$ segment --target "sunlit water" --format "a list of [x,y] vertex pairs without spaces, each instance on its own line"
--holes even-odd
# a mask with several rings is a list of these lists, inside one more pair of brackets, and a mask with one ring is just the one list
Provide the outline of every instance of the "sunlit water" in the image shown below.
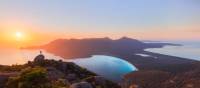
[[178,44],[182,44],[182,46],[168,46],[170,45],[165,46],[162,48],[153,48],[145,49],[145,51],[149,51],[151,52],[163,54],[168,55],[180,57],[191,59],[200,61],[200,42],[170,42],[173,43]]
[[[47,59],[53,59],[60,60],[73,62],[83,67],[88,69],[89,70],[98,74],[108,79],[118,82],[121,80],[122,80],[123,75],[124,75],[133,71],[134,71],[138,70],[131,64],[126,61],[119,58],[114,57],[110,56],[99,55],[95,55],[89,58],[78,58],[74,60],[67,60],[55,55],[48,53],[44,51],[43,52]],[[13,48],[7,49],[9,48],[1,48],[0,55],[0,64],[3,65],[21,64],[23,64],[27,62],[27,61],[31,61],[36,57],[34,56],[38,55],[40,50],[22,50]]]
[[[28,61],[32,61],[35,57],[35,56],[39,54],[39,50],[21,50],[17,48],[8,48],[0,47],[1,51],[0,49],[0,65],[8,65],[19,64],[23,64],[27,62]],[[62,58],[58,56],[53,56],[55,55],[45,52],[43,52],[48,59],[55,59],[59,60],[57,59],[62,59]]]
[[137,53],[133,55],[136,55],[144,57],[151,57],[155,59],[157,59],[159,57],[148,55],[149,54]]

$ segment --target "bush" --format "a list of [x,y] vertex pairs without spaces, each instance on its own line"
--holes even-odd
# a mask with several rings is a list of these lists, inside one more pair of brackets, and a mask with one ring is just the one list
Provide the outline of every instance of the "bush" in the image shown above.
[[8,78],[10,79],[8,80],[6,88],[52,88],[50,80],[48,80],[47,73],[46,69],[39,67],[35,67],[37,68],[27,68],[21,72],[21,74],[17,77]]

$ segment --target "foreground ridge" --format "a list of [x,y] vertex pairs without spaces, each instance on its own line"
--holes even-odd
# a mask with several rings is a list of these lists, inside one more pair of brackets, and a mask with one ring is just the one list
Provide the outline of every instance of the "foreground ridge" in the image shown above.
[[77,65],[72,62],[64,62],[61,60],[58,61],[54,60],[49,60],[45,59],[45,56],[41,53],[33,60],[35,61],[30,61],[27,63],[23,65],[3,66],[0,67],[1,72],[0,77],[0,88],[120,88],[120,86],[119,85],[104,78],[92,72],[88,71],[88,70]]

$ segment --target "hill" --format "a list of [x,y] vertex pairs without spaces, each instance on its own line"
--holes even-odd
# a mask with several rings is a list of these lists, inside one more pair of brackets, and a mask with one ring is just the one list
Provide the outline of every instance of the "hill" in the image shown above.
[[32,62],[30,61],[27,63],[23,65],[3,66],[0,67],[0,88],[119,88],[121,87],[117,84],[104,78],[104,77],[99,76],[96,74],[87,70],[87,69],[80,67],[77,65],[71,62],[65,62],[52,60],[48,60],[42,55],[38,55]]

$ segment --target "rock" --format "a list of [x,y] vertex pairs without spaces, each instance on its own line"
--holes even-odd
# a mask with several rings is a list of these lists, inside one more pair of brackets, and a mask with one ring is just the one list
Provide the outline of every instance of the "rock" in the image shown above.
[[96,84],[101,85],[105,85],[106,83],[106,79],[100,76],[96,76],[94,77]]
[[41,53],[43,52],[41,50],[39,55],[35,57],[34,62],[43,62],[45,60],[45,56]]
[[67,72],[67,64],[62,62],[59,62],[59,68],[57,69],[59,69],[65,73]]
[[[108,80],[101,76],[93,76],[89,77],[83,80],[89,83],[92,83],[90,84],[96,88],[121,88],[119,85]],[[126,86],[125,88],[127,88]]]
[[79,79],[76,74],[68,74],[66,77],[66,78],[70,83],[74,83],[75,81],[79,80]]
[[94,76],[90,77],[86,79],[85,80],[85,81],[90,82],[96,83],[94,84],[96,85],[105,85],[106,83],[106,79],[104,77],[98,76]]
[[34,59],[34,62],[37,62],[44,61],[45,56],[43,55],[39,55],[35,57],[37,58]]
[[54,80],[58,80],[60,78],[64,77],[64,74],[60,71],[53,67],[49,67],[45,68],[47,69],[49,79]]
[[70,88],[93,88],[91,84],[87,82],[81,82],[79,83],[75,83],[70,86]]
[[130,88],[139,88],[139,86],[134,84],[129,87]]

